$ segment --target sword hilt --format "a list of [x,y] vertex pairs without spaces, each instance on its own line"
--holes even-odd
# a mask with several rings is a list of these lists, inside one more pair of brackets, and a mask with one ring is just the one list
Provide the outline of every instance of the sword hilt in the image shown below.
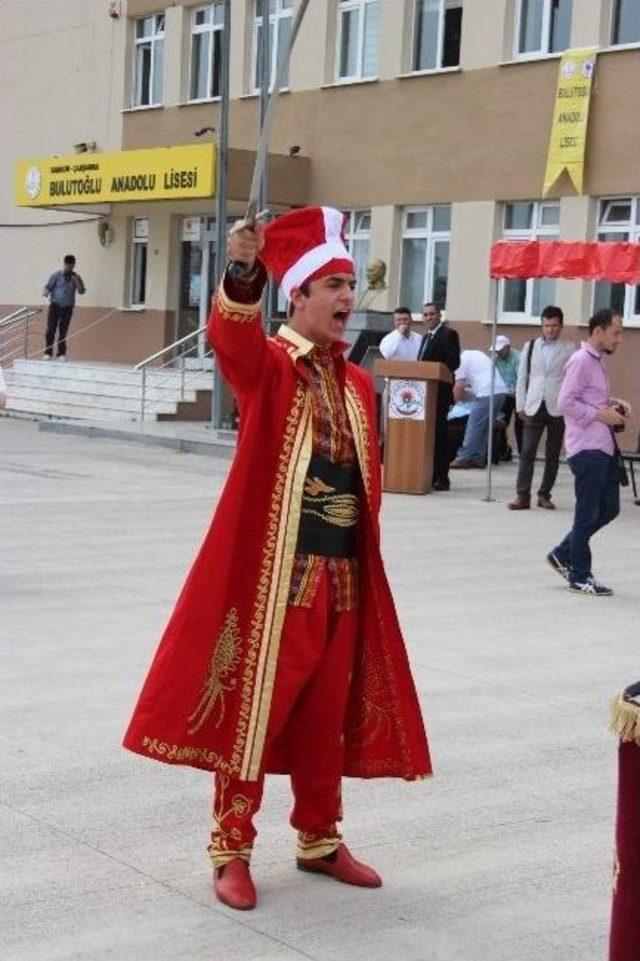
[[[232,280],[241,280],[249,273],[251,268],[246,263],[239,261],[232,261],[228,266],[227,270]],[[248,204],[244,220],[244,227],[254,230],[258,215],[258,204],[257,200],[250,200]]]

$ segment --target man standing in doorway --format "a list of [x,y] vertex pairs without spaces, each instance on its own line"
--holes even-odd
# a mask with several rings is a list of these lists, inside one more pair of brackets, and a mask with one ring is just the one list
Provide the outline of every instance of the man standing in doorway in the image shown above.
[[[423,306],[422,319],[427,329],[419,349],[418,360],[443,363],[453,375],[460,364],[460,344],[457,332],[446,326],[442,320],[439,308],[432,302],[426,302]],[[433,491],[448,491],[450,487],[448,458],[447,419],[448,412],[453,404],[453,389],[451,384],[439,383],[437,396],[434,450]]]
[[589,321],[589,338],[569,360],[559,397],[559,406],[566,419],[566,449],[569,464],[574,475],[576,502],[573,528],[559,545],[547,555],[548,563],[564,578],[569,581],[569,589],[576,593],[593,596],[611,596],[612,589],[598,582],[592,574],[590,538],[618,515],[620,506],[620,480],[615,431],[623,427],[632,410],[628,402],[610,396],[608,379],[603,362],[604,357],[613,353],[622,341],[622,324],[620,315],[608,309],[598,311]]
[[58,360],[66,361],[66,339],[75,303],[76,292],[82,295],[87,291],[80,275],[75,272],[76,257],[68,253],[63,259],[63,268],[53,273],[45,285],[43,291],[43,296],[49,296],[50,302],[45,339],[46,343],[44,359],[52,359],[56,333],[58,337],[57,354]]
[[421,343],[421,338],[419,334],[411,330],[412,318],[410,310],[406,307],[399,307],[394,311],[393,320],[395,329],[384,337],[379,346],[380,352],[385,359],[415,361],[417,358]]
[[544,308],[541,317],[542,335],[526,343],[521,353],[516,390],[516,413],[524,421],[522,447],[517,482],[517,497],[508,505],[510,510],[525,510],[531,507],[531,489],[535,460],[542,433],[546,428],[545,466],[542,481],[538,492],[537,503],[540,508],[555,509],[551,494],[557,475],[564,432],[564,420],[558,408],[558,396],[566,362],[574,351],[574,345],[562,339],[563,313],[559,307],[550,305]]

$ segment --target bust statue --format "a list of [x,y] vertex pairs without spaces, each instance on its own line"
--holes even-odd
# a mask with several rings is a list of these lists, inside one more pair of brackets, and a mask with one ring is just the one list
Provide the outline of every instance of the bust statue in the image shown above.
[[360,311],[364,311],[372,309],[375,302],[388,288],[385,282],[386,272],[386,265],[383,260],[376,258],[369,262],[366,271],[366,275],[368,283],[367,289],[363,293],[360,298],[356,309]]

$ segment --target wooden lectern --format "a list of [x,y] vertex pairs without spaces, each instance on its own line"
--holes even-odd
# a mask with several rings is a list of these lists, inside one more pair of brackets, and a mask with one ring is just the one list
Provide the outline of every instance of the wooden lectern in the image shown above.
[[430,362],[387,360],[377,360],[373,367],[373,374],[387,379],[383,400],[384,451],[383,490],[391,492],[422,494],[430,493],[432,486],[433,462],[437,393],[439,383],[452,383],[454,377],[444,364]]

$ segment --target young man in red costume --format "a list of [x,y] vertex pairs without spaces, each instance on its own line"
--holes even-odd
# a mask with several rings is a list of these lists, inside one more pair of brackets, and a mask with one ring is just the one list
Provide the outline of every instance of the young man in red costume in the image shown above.
[[[234,389],[240,413],[237,453],[208,534],[186,582],[146,680],[124,741],[129,750],[169,763],[189,765],[215,771],[214,824],[210,847],[217,898],[235,909],[253,908],[257,900],[249,867],[265,773],[290,773],[294,799],[291,823],[298,833],[297,868],[363,887],[381,886],[377,872],[354,859],[339,835],[341,777],[422,779],[431,773],[428,746],[404,645],[379,550],[380,475],[373,389],[369,375],[344,359],[343,335],[354,304],[354,264],[343,243],[344,215],[330,208],[307,208],[286,213],[264,228],[239,225],[229,234],[228,259],[246,264],[246,273],[238,279],[227,269],[213,301],[208,334],[224,377]],[[290,301],[290,318],[274,338],[265,337],[260,306],[268,269]]]

